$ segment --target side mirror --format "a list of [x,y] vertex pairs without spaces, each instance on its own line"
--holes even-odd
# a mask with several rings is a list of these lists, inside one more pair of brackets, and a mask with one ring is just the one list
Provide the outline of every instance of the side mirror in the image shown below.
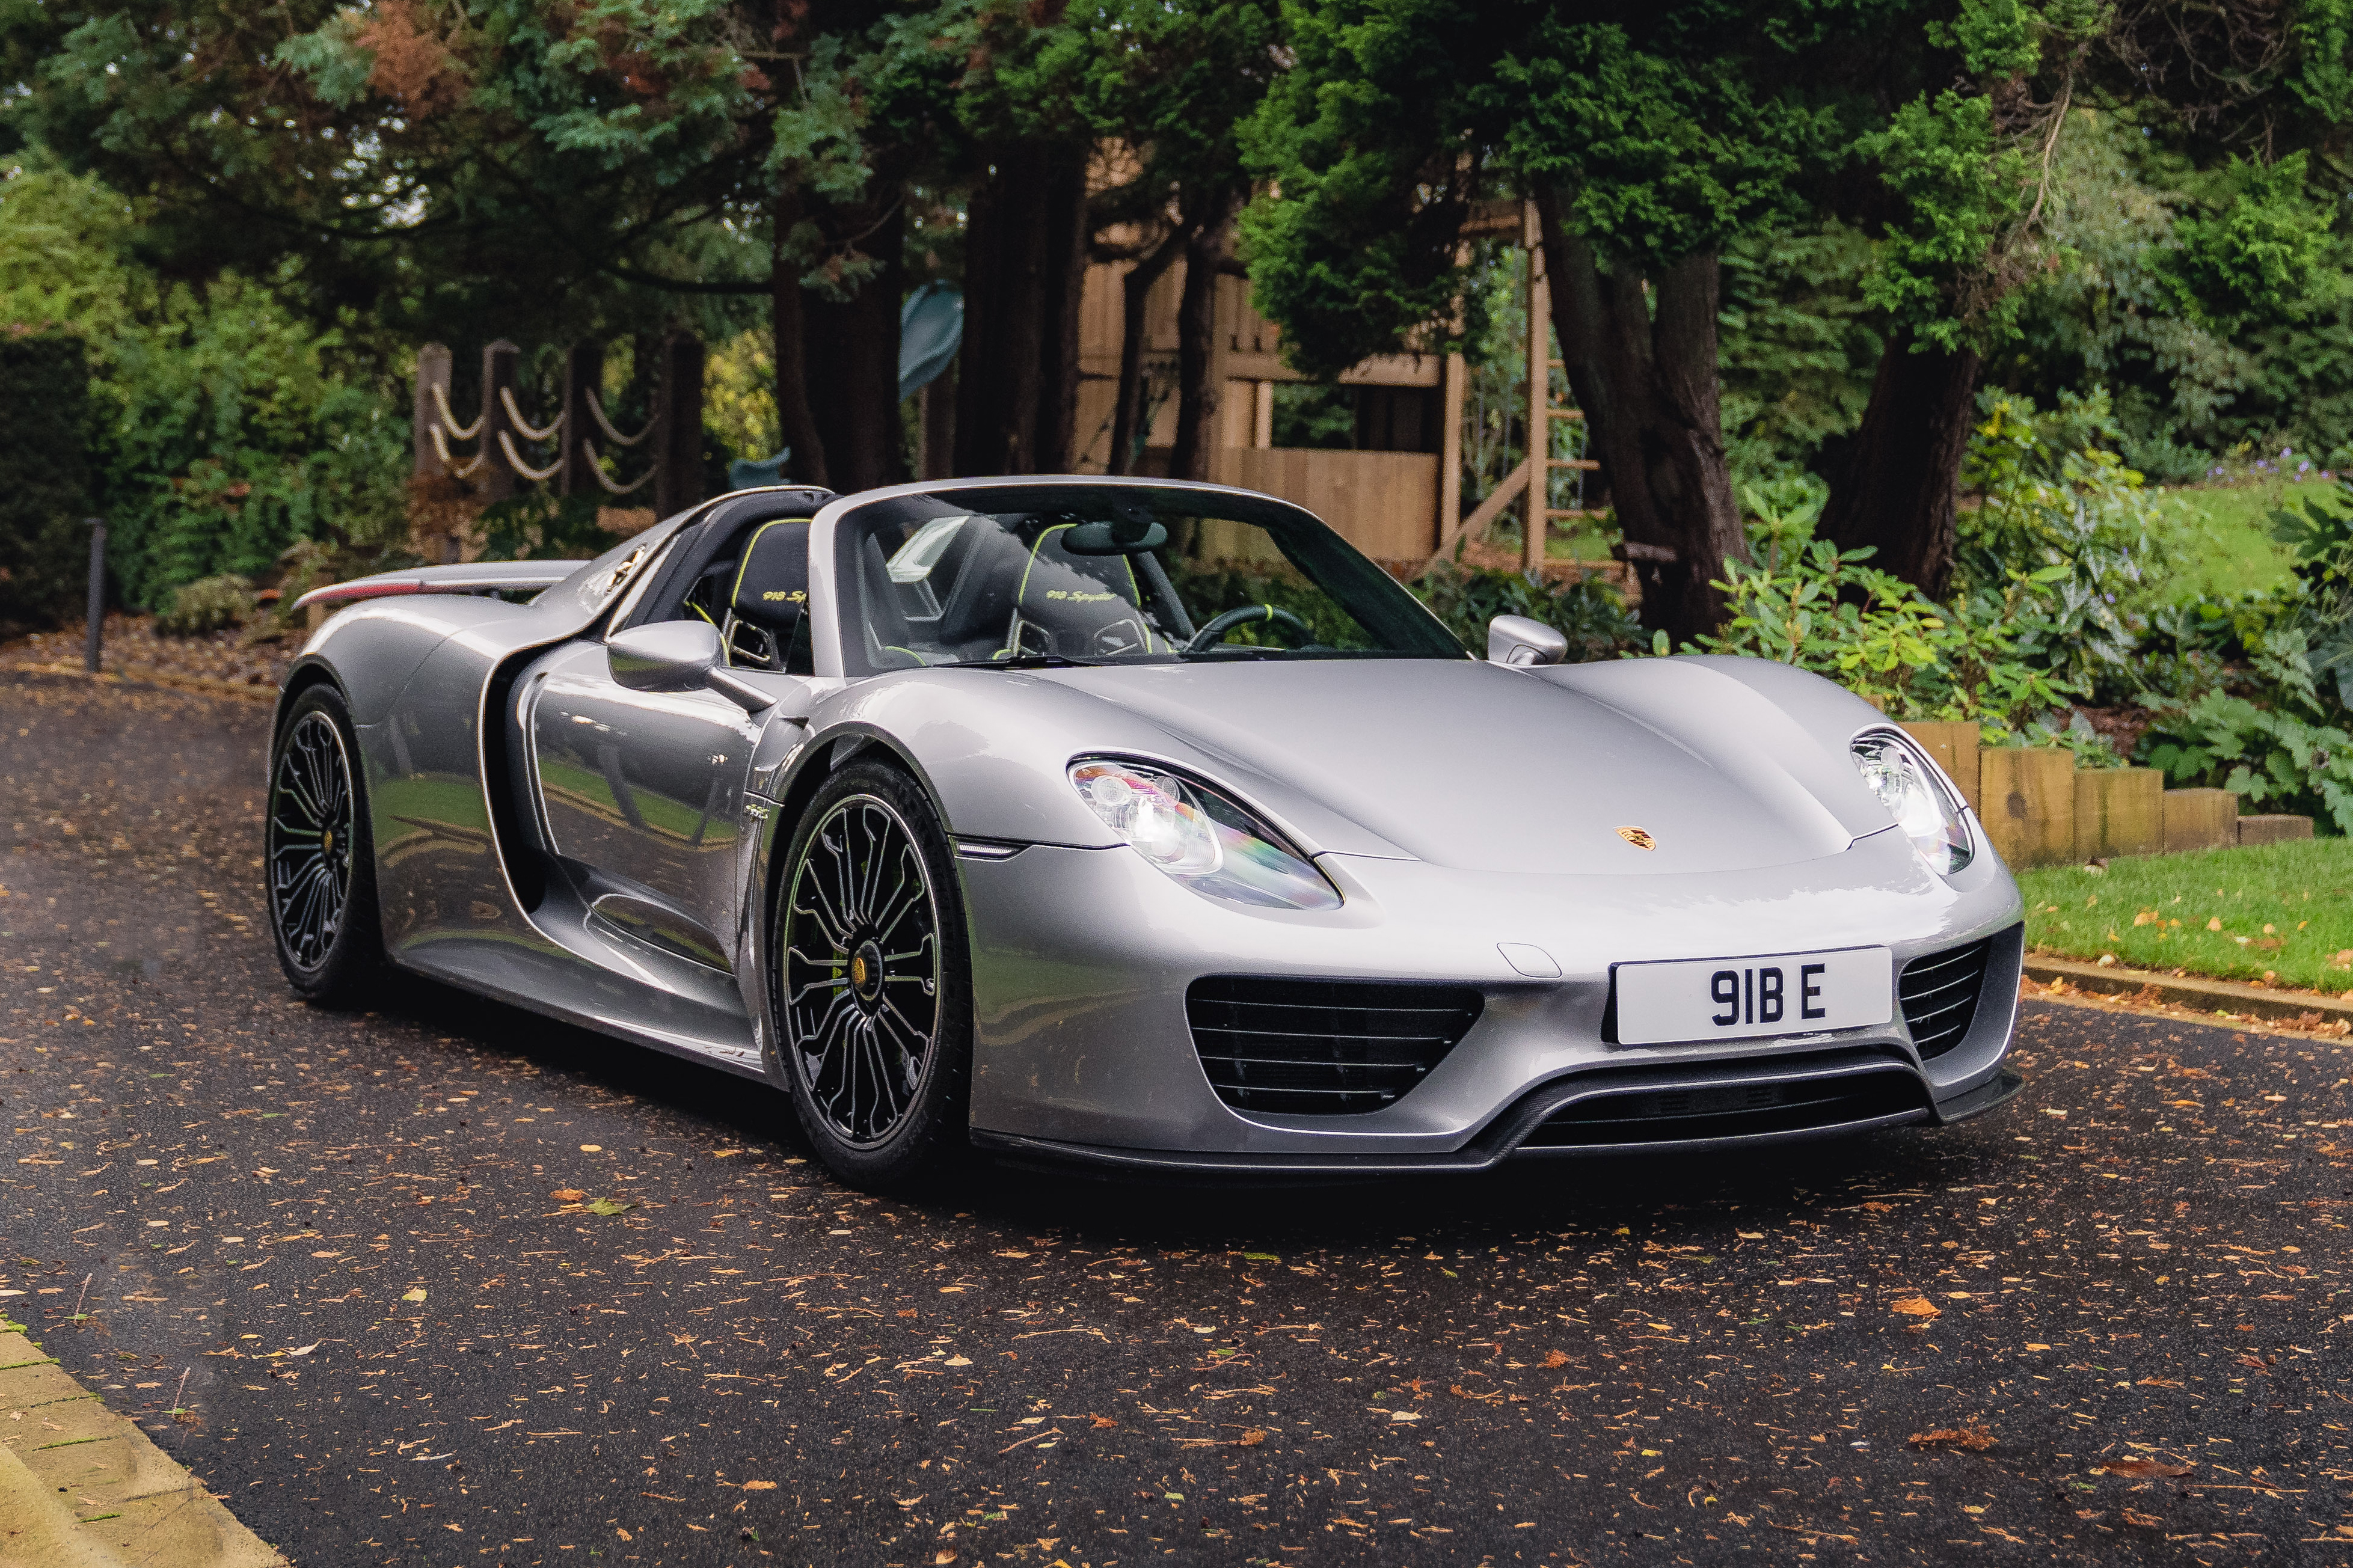
[[610,637],[607,644],[608,668],[616,683],[628,689],[649,692],[677,692],[705,689],[711,672],[723,665],[723,650],[719,631],[704,621],[663,622],[633,627]]
[[1527,617],[1504,615],[1493,617],[1488,625],[1487,657],[1492,663],[1514,667],[1532,667],[1564,663],[1567,651],[1567,638],[1556,629]]

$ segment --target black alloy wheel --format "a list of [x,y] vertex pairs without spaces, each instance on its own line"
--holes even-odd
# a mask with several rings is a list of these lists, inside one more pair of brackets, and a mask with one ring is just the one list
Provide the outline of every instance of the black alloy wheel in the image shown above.
[[340,700],[330,687],[307,690],[293,703],[274,750],[265,835],[265,864],[272,930],[280,963],[294,989],[307,999],[323,1001],[347,997],[373,974],[378,954],[373,868],[348,722]]
[[885,765],[862,764],[847,769],[821,790],[797,834],[776,926],[776,995],[787,1070],[799,1118],[827,1165],[853,1184],[896,1187],[929,1173],[964,1145],[965,1087],[969,1045],[969,1005],[960,907],[946,838],[928,801],[907,775]]

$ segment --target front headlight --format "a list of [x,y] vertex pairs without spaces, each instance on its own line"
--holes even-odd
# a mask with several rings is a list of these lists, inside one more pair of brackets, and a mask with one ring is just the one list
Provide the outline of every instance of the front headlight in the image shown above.
[[1947,877],[1970,864],[1974,852],[1971,837],[1959,810],[1935,774],[1933,765],[1905,740],[1893,733],[1876,732],[1858,736],[1851,744],[1852,756],[1868,786],[1934,870]]
[[1260,907],[1317,910],[1338,908],[1341,896],[1313,865],[1286,847],[1273,833],[1231,800],[1203,784],[1153,766],[1107,759],[1091,759],[1071,764],[1069,777],[1083,801],[1106,826],[1151,864],[1182,884],[1204,895]]

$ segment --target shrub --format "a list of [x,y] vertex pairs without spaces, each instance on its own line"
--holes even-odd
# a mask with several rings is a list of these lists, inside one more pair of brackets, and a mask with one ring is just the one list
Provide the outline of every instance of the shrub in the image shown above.
[[88,535],[82,521],[90,510],[85,439],[89,376],[82,342],[69,334],[0,330],[0,639],[53,626],[80,606],[87,581]]
[[255,603],[251,584],[241,576],[224,574],[202,579],[174,590],[168,606],[155,617],[154,629],[160,635],[177,637],[203,636],[244,624],[254,614]]
[[1484,654],[1488,622],[1498,614],[1522,616],[1558,629],[1567,639],[1572,662],[1607,658],[1643,646],[1640,625],[1613,585],[1600,577],[1588,577],[1572,584],[1546,584],[1518,573],[1463,567],[1458,561],[1444,561],[1408,585],[1470,650]]

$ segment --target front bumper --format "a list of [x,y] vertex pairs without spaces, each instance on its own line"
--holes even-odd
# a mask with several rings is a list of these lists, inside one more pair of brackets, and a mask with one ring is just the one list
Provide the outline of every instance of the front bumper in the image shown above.
[[[1326,855],[1321,862],[1346,896],[1336,911],[1254,911],[1195,896],[1126,851],[1033,846],[1006,859],[961,862],[973,947],[976,1020],[971,1126],[976,1144],[1020,1159],[1069,1160],[1134,1169],[1323,1173],[1479,1170],[1506,1158],[1759,1144],[1977,1114],[2008,1097],[2001,1068],[2014,1027],[2021,902],[2007,873],[1989,854],[1952,884],[1930,875],[1899,834],[1886,832],[1816,862],[1706,877],[1556,877],[1459,872],[1418,862]],[[1377,1110],[1330,1117],[1244,1112],[1221,1101],[1204,1072],[1187,1022],[1186,990],[1197,978],[1226,975],[1443,981],[1477,986],[1486,1005],[1472,1030],[1412,1091]],[[1903,1023],[1760,1042],[1625,1047],[1609,1042],[1605,1026],[1612,963],[1886,944],[1897,964],[1989,936],[1994,940],[1974,1019],[1958,1045],[1924,1063]],[[1497,943],[1541,947],[1562,969],[1559,979],[1530,980],[1506,962]],[[1640,1138],[1592,1134],[1597,1100],[1630,1111],[1617,1121],[1648,1123]],[[1764,1116],[1688,1115],[1729,1093]],[[1680,1096],[1684,1120],[1642,1113],[1660,1096]]]

